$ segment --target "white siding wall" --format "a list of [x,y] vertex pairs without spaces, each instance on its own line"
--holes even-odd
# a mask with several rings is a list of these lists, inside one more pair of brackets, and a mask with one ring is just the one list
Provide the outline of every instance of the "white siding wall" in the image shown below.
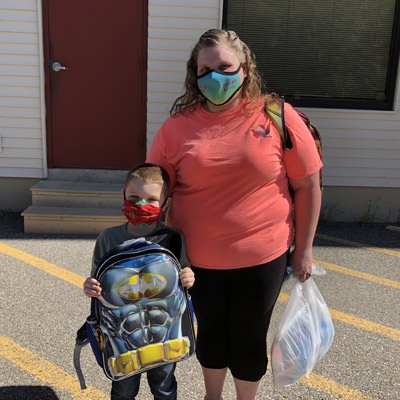
[[183,0],[149,0],[149,21],[148,60],[148,84],[147,123],[148,143],[150,144],[155,134],[161,125],[169,115],[169,111],[175,98],[181,94],[185,77],[186,65],[191,49],[198,39],[207,29],[220,27],[220,0],[204,0],[198,2]]
[[[309,109],[303,109],[321,131],[323,138],[323,155],[324,163],[323,178],[325,186],[376,187],[399,188],[400,184],[400,85],[398,84],[394,111],[349,110]],[[400,78],[400,69],[398,75]]]
[[39,178],[45,176],[46,171],[45,162],[46,162],[44,136],[44,122],[42,106],[43,96],[43,85],[41,77],[42,66],[40,50],[41,46],[41,32],[39,28],[40,20],[37,0],[0,0],[0,141],[0,177],[21,177]]
[[[43,107],[44,94],[41,36],[40,0],[0,0],[0,177],[40,178],[46,176],[46,150]],[[386,112],[316,109],[304,109],[322,132],[324,149],[324,185],[348,187],[400,187],[400,85],[397,86],[396,112]],[[192,47],[200,35],[207,29],[220,26],[221,0],[203,0],[199,2],[189,2],[185,0],[149,0],[148,112],[147,117],[148,145],[166,117],[173,101],[181,92],[185,76],[186,62]]]

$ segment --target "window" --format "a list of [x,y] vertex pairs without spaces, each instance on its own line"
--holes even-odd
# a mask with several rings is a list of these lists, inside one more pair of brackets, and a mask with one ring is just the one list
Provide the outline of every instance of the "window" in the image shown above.
[[269,91],[273,91],[285,96],[287,100],[295,106],[361,109],[393,110],[400,45],[400,0],[273,0],[224,0],[223,27],[237,32],[255,54],[258,66]]

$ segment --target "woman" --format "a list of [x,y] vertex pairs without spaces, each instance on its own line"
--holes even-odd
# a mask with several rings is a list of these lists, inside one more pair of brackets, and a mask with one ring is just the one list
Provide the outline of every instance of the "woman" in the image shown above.
[[[321,194],[319,186],[319,171],[322,165],[311,136],[295,110],[288,104],[285,108],[285,121],[293,143],[293,149],[283,150],[282,142],[278,132],[264,110],[265,95],[261,93],[261,82],[254,59],[247,45],[241,41],[235,32],[212,29],[203,34],[193,49],[188,62],[184,94],[176,99],[171,110],[171,117],[162,125],[152,144],[146,161],[161,165],[169,172],[172,181],[173,199],[167,220],[168,225],[183,231],[186,237],[189,258],[197,280],[191,291],[198,326],[197,345],[197,357],[202,367],[205,385],[205,400],[220,400],[228,368],[233,376],[238,400],[254,400],[259,383],[267,368],[266,336],[272,312],[281,287],[290,247],[296,234],[296,245],[290,257],[290,264],[301,281],[305,281],[311,272],[312,262],[312,245],[321,206]],[[288,186],[292,187],[295,212],[295,225],[292,220],[292,198]]]

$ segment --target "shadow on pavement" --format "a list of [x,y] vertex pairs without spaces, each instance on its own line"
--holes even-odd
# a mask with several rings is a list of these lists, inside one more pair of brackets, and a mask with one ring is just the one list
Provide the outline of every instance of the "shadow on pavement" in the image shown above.
[[8,386],[4,387],[0,387],[0,399],[5,400],[27,400],[25,399],[34,400],[59,400],[59,398],[56,394],[50,387],[42,386]]
[[87,235],[79,234],[48,234],[24,233],[24,223],[23,218],[19,212],[6,211],[0,211],[0,239],[19,239],[17,238],[26,239],[85,239],[96,239],[97,235],[85,234]]

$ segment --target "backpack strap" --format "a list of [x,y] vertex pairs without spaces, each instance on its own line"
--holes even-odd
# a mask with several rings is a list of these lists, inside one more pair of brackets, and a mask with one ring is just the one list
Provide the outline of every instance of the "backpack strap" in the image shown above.
[[265,111],[272,121],[274,125],[280,134],[284,149],[292,149],[293,145],[286,127],[284,117],[284,99],[280,97],[275,96],[269,99],[266,99],[265,104]]
[[[265,102],[265,111],[272,121],[281,136],[284,150],[292,149],[293,145],[285,123],[284,114],[284,99],[272,93],[271,95],[266,97]],[[295,110],[303,121],[307,127],[315,143],[316,148],[321,159],[322,159],[322,142],[320,133],[316,126],[312,125],[308,117],[302,111]],[[319,172],[320,187],[322,192],[322,168]]]
[[75,342],[74,352],[73,357],[73,362],[76,373],[80,383],[81,391],[87,388],[81,367],[81,352],[82,348],[88,344],[89,342],[87,335],[86,326],[86,321],[82,326],[77,332],[77,336]]

